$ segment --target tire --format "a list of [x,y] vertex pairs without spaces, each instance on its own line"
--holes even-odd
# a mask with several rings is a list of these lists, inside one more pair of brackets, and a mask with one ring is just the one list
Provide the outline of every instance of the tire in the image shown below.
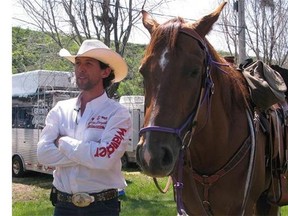
[[15,177],[23,177],[25,173],[22,160],[21,159],[19,156],[16,156],[12,158],[12,176]]
[[121,159],[122,165],[122,169],[125,169],[129,167],[129,163],[127,154],[124,154]]

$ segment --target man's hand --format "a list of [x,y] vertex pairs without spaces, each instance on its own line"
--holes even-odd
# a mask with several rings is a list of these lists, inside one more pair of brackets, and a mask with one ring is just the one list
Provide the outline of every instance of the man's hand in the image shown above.
[[58,149],[59,145],[59,139],[63,136],[59,135],[54,142],[55,145]]

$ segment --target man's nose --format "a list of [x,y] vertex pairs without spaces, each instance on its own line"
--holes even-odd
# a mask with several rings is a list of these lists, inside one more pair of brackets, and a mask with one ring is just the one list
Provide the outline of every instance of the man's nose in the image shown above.
[[81,65],[79,65],[75,68],[75,72],[79,74],[85,73],[86,72],[85,68]]

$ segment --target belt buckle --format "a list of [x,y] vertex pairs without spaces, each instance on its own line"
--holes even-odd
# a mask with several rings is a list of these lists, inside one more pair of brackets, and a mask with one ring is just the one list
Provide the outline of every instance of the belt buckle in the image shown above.
[[72,202],[75,206],[80,207],[85,207],[89,205],[96,200],[95,199],[92,195],[91,197],[88,193],[76,193],[72,195]]

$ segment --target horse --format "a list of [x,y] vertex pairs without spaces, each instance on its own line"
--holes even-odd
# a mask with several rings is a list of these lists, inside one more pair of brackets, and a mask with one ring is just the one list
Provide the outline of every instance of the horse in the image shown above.
[[268,139],[260,123],[259,116],[253,108],[247,84],[242,74],[221,57],[205,37],[212,29],[226,3],[224,1],[211,13],[192,23],[187,21],[180,17],[173,18],[160,24],[146,11],[142,9],[142,21],[145,28],[149,31],[151,37],[138,71],[143,75],[145,98],[145,114],[143,126],[140,131],[140,139],[137,146],[136,155],[137,162],[143,173],[156,179],[169,176],[172,178],[178,215],[279,215],[280,207],[267,200],[273,177],[271,176],[272,168],[268,165],[272,163],[267,154]]

